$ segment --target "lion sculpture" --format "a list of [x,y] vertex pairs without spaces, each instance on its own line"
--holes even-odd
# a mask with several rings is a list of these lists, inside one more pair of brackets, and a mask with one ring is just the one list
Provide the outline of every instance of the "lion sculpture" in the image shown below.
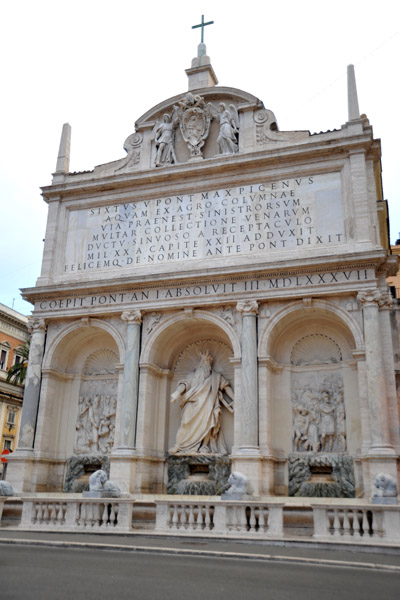
[[395,479],[390,475],[386,473],[378,473],[374,481],[374,484],[377,490],[377,491],[374,495],[375,498],[384,497],[397,497],[397,485]]
[[105,471],[101,470],[97,470],[90,476],[89,481],[89,486],[90,492],[110,492],[112,496],[120,495],[120,490],[116,484],[111,481],[107,479],[107,475]]
[[227,494],[245,494],[250,495],[253,493],[253,489],[246,475],[240,472],[236,471],[231,473],[228,480],[228,484],[230,484],[230,486],[226,493]]

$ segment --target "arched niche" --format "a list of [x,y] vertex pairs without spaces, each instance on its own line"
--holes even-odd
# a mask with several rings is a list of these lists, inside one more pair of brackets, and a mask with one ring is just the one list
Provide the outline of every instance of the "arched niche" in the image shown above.
[[[345,452],[357,457],[362,441],[360,399],[358,381],[357,364],[353,358],[353,351],[362,349],[362,334],[353,318],[347,313],[332,303],[325,301],[313,301],[309,304],[297,302],[278,311],[273,315],[260,335],[259,349],[260,357],[265,357],[261,373],[261,380],[265,382],[260,399],[260,410],[268,415],[266,428],[260,431],[260,438],[278,455],[287,457],[294,452],[312,453],[317,452]],[[314,408],[319,413],[315,417]],[[334,433],[329,433],[333,426]]]
[[[90,324],[80,322],[67,325],[53,338],[45,353],[42,370],[42,381],[35,449],[45,455],[64,460],[76,452],[78,412],[83,410],[83,399],[101,397],[97,401],[96,418],[99,427],[104,410],[110,412],[114,411],[118,385],[118,376],[116,365],[121,362],[122,340],[112,327],[93,320]],[[107,424],[103,423],[102,428],[104,433]]]
[[[137,434],[137,446],[140,451],[153,452],[163,457],[174,444],[180,421],[180,413],[179,402],[171,404],[170,398],[179,381],[197,366],[199,351],[208,348],[214,359],[214,369],[222,374],[235,388],[233,364],[230,360],[240,354],[240,345],[236,333],[224,320],[213,313],[197,311],[172,315],[157,325],[146,340],[141,353],[141,372]],[[222,414],[222,428],[228,450],[233,446],[233,416],[223,407]]]

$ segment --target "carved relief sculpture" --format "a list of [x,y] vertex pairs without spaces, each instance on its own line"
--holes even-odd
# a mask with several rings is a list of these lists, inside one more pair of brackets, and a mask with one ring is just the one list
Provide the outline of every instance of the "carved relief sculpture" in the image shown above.
[[[171,402],[175,402],[180,398],[181,416],[181,421],[176,437],[175,445],[168,451],[172,454],[207,454],[214,453],[223,454],[227,453],[224,443],[221,428],[221,410],[223,405],[232,413],[233,407],[234,394],[229,382],[219,373],[212,370],[213,357],[207,350],[200,353],[200,360],[195,371],[179,382],[175,392],[171,395]],[[225,398],[224,393],[228,397],[230,401]]]
[[113,446],[114,440],[116,405],[116,397],[95,395],[94,398],[81,396],[79,400],[78,415],[76,426],[76,439],[74,451],[78,454],[108,454]]
[[346,450],[346,433],[345,410],[341,377],[337,375],[326,377],[319,387],[316,381],[314,385],[306,384],[302,389],[297,388],[293,393],[292,398],[293,426],[293,450],[297,452],[342,452]]
[[99,349],[88,357],[84,365],[83,376],[78,403],[78,411],[76,425],[76,433],[74,450],[75,454],[109,454],[113,446],[114,440],[117,399],[117,387],[118,381],[115,371],[115,367],[118,358],[115,353],[107,349]]

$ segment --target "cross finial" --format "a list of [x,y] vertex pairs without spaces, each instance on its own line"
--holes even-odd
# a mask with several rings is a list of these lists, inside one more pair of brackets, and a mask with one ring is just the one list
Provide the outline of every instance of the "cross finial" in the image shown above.
[[214,24],[214,21],[204,22],[204,15],[202,15],[201,19],[201,23],[197,25],[192,26],[192,29],[199,28],[200,26],[201,30],[201,44],[205,43],[204,42],[204,27],[209,25]]

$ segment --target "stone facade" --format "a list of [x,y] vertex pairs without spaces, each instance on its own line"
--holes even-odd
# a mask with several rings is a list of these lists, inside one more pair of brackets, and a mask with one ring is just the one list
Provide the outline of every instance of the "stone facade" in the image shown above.
[[[308,131],[280,132],[273,112],[247,91],[218,86],[207,56],[188,70],[189,91],[159,103],[140,118],[125,143],[126,157],[83,173],[68,173],[69,126],[64,127],[56,173],[51,186],[42,188],[49,212],[41,276],[35,288],[23,290],[23,296],[33,304],[35,323],[19,447],[10,465],[9,480],[18,491],[60,491],[64,488],[67,462],[77,455],[108,456],[111,478],[126,493],[165,493],[168,479],[168,452],[183,435],[183,416],[192,401],[211,423],[196,441],[193,431],[194,454],[222,453],[221,436],[233,469],[246,475],[258,495],[287,495],[290,487],[288,462],[293,454],[315,464],[351,465],[354,494],[370,496],[375,475],[383,471],[397,478],[400,438],[394,366],[392,306],[385,279],[396,271],[396,261],[388,253],[385,219],[387,215],[380,178],[380,146],[365,115],[360,116],[354,106],[355,84],[350,85],[352,108],[348,121],[338,130],[312,135]],[[204,366],[217,387],[199,389],[196,377]]]

